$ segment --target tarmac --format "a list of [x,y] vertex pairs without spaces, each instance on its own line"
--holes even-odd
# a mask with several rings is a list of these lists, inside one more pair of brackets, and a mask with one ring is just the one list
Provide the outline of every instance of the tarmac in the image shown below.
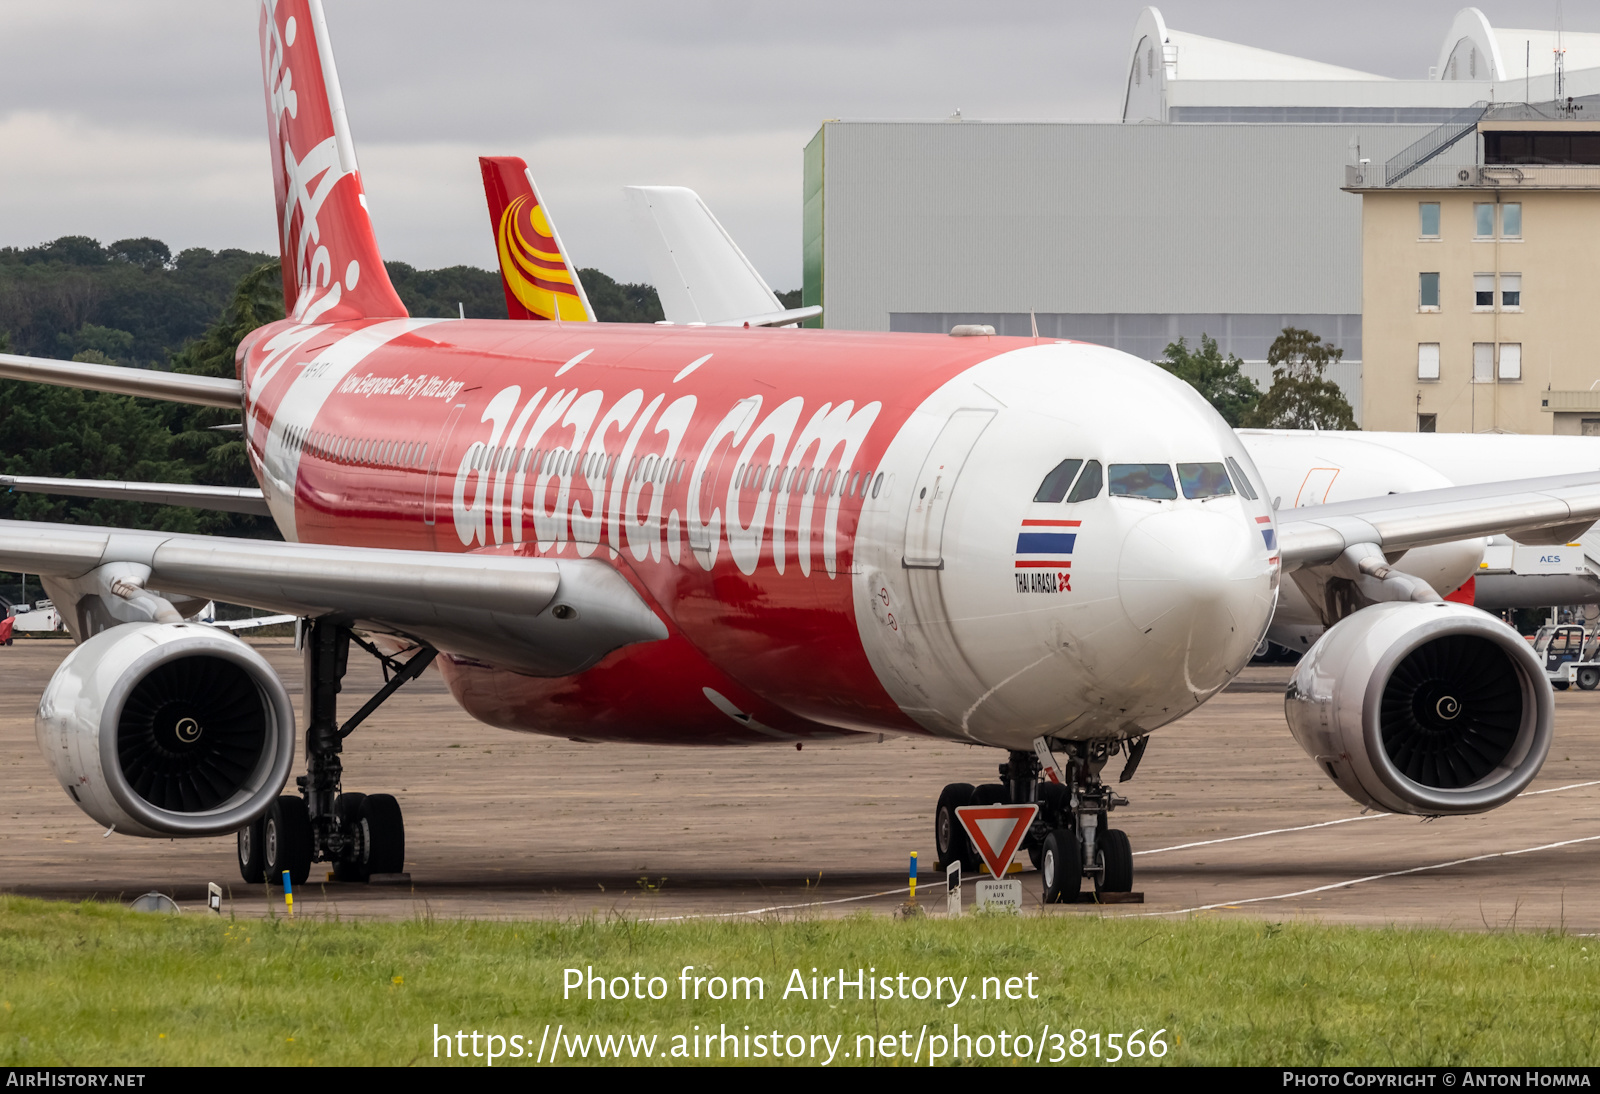
[[[346,789],[396,794],[406,815],[408,882],[369,886],[325,881],[324,863],[295,894],[297,916],[658,919],[835,916],[864,911],[888,915],[906,901],[908,853],[920,851],[919,903],[932,914],[945,912],[944,879],[933,870],[932,809],[944,783],[994,781],[999,751],[924,739],[891,738],[854,744],[707,749],[589,744],[483,727],[456,707],[434,669],[393,697],[345,743]],[[1225,693],[1153,736],[1137,777],[1117,789],[1133,801],[1112,818],[1131,838],[1142,904],[1042,906],[1037,873],[1020,873],[1029,914],[1173,917],[1208,916],[1485,930],[1561,929],[1580,934],[1600,933],[1600,692],[1557,692],[1555,746],[1529,793],[1485,816],[1432,820],[1364,812],[1327,781],[1294,742],[1284,722],[1281,696],[1290,668],[1250,667]],[[29,638],[0,649],[0,891],[51,899],[128,901],[151,890],[169,894],[188,912],[202,912],[208,881],[224,886],[223,912],[246,916],[283,915],[282,893],[239,881],[233,837],[180,841],[108,836],[70,801],[38,753],[33,726],[37,699],[71,643]],[[352,712],[382,681],[376,664],[353,647],[343,698]],[[298,698],[302,671],[289,639],[257,639],[255,643]]]

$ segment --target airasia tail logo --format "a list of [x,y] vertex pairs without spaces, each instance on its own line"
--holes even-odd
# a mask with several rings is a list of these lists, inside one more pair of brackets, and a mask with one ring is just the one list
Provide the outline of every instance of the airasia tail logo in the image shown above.
[[491,398],[480,416],[488,435],[463,452],[456,472],[452,504],[455,527],[462,546],[536,542],[540,550],[589,557],[603,544],[638,561],[682,561],[685,543],[702,568],[713,569],[724,545],[739,570],[752,574],[765,556],[783,574],[791,558],[809,576],[816,552],[829,577],[837,573],[837,530],[841,507],[860,498],[868,474],[854,463],[882,404],[824,403],[807,415],[804,399],[795,397],[764,412],[761,395],[741,400],[724,413],[702,413],[697,395],[674,398],[634,388],[612,401],[599,389],[541,387],[524,401],[521,385],[512,385]]

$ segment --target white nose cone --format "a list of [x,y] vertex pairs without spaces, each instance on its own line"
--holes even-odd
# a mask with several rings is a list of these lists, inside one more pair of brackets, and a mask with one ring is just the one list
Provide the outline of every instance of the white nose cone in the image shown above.
[[1119,594],[1126,616],[1144,636],[1150,653],[1183,665],[1186,686],[1202,691],[1221,686],[1238,663],[1238,648],[1254,644],[1263,618],[1270,580],[1259,536],[1235,514],[1186,509],[1153,513],[1134,526],[1124,543],[1119,566]]

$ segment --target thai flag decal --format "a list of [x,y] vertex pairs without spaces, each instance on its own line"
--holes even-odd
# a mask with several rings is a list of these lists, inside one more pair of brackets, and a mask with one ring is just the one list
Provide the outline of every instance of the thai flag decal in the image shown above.
[[1070,579],[1071,557],[1081,522],[1075,520],[1024,519],[1017,537],[1014,565],[1016,588],[1019,593],[1071,593]]
[[[1276,544],[1275,531],[1270,527],[1262,527],[1258,529],[1262,535],[1266,546],[1269,551],[1276,551]],[[1271,516],[1260,516],[1256,518],[1257,525],[1271,525]]]

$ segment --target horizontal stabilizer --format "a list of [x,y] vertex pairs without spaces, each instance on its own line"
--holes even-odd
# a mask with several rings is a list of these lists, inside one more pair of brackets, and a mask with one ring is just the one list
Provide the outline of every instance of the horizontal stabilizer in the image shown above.
[[780,301],[694,190],[681,187],[626,187],[648,264],[666,319],[677,324],[742,325],[748,317],[774,316],[785,311]]
[[183,507],[270,516],[270,510],[259,488],[231,487],[190,484],[179,484],[0,475],[0,487],[23,492],[142,502]]
[[727,320],[707,325],[728,326],[746,326],[753,327],[780,326],[796,324],[806,319],[821,315],[823,309],[819,304],[806,307],[797,308]]
[[244,390],[239,380],[158,371],[149,369],[0,354],[0,379],[22,380],[206,406],[240,409]]

